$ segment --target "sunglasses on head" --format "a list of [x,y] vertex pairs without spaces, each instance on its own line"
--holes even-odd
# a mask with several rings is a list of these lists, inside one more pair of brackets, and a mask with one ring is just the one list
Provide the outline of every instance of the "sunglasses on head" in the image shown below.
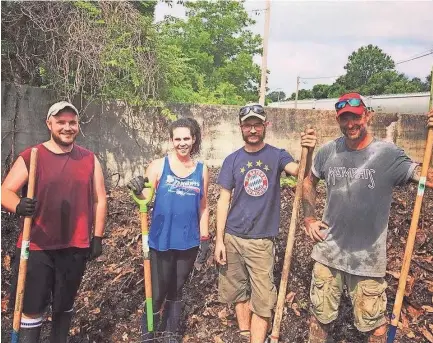
[[249,106],[245,106],[241,108],[239,114],[240,118],[244,117],[245,116],[251,111],[252,111],[257,114],[263,114],[265,113],[264,108],[260,105],[253,105]]
[[338,102],[335,104],[335,108],[337,111],[340,110],[348,105],[355,107],[359,107],[361,106],[365,107],[365,105],[362,100],[357,98],[352,98],[354,99],[348,99],[342,100]]

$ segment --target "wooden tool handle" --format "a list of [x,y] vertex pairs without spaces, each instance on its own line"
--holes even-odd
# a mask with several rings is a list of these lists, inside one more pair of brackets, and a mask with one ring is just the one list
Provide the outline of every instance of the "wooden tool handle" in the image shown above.
[[293,250],[295,239],[295,235],[299,212],[300,202],[302,195],[302,186],[305,175],[306,163],[307,162],[308,148],[304,147],[302,149],[300,165],[299,164],[298,178],[292,212],[285,254],[283,267],[275,313],[273,327],[271,337],[271,343],[278,343],[278,340],[280,332],[280,328],[285,300],[287,288],[288,277],[290,269]]
[[[416,235],[421,209],[425,186],[427,173],[430,164],[433,146],[433,128],[429,128],[428,130],[425,150],[421,172],[420,180],[418,184],[418,189],[413,212],[412,218],[405,250],[403,262],[400,275],[398,287],[394,304],[388,336],[387,342],[393,342],[395,338],[396,330],[399,321],[406,285],[407,278],[409,273],[410,265],[414,247]],[[432,78],[431,85],[429,109],[433,110],[433,80]],[[431,74],[433,79],[433,67]]]
[[432,153],[433,141],[433,130],[431,127],[428,131],[427,140],[419,184],[410,227],[400,276],[399,283],[394,305],[393,314],[391,320],[391,325],[397,326],[399,319],[408,275],[413,251],[421,209],[427,173],[429,166]]
[[[30,236],[32,221],[32,217],[25,217],[22,237],[21,252],[17,288],[16,293],[14,314],[13,323],[13,328],[12,341],[17,343],[21,320],[24,295],[27,269],[27,265],[29,254]],[[31,152],[27,194],[27,198],[33,198],[35,189],[37,162],[37,156],[38,152],[37,148],[32,148]]]

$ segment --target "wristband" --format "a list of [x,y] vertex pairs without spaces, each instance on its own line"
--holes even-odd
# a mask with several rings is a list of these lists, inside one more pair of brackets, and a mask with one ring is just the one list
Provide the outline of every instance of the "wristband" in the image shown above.
[[200,241],[206,241],[210,239],[210,236],[208,235],[206,236],[202,236],[200,237]]

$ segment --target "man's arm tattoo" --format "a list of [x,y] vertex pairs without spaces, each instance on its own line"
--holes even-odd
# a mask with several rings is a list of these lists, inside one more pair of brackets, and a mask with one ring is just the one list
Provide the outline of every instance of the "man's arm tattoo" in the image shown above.
[[303,186],[303,195],[302,199],[303,209],[304,218],[309,217],[315,217],[316,197],[317,193],[316,188],[317,182],[313,174],[310,172],[307,178],[304,179]]

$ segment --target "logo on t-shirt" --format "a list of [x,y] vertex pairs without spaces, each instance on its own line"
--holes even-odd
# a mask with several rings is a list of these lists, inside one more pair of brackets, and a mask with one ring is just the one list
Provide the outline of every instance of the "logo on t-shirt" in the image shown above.
[[261,196],[267,191],[269,185],[268,179],[266,175],[262,170],[258,169],[252,169],[246,172],[244,180],[244,188],[248,195],[256,197]]
[[198,181],[191,179],[181,179],[171,175],[167,175],[166,182],[166,183],[168,187],[168,191],[171,193],[175,193],[182,196],[189,195],[195,195],[200,193],[200,185]]
[[373,189],[375,188],[374,174],[377,172],[373,169],[363,168],[357,168],[335,167],[329,167],[328,178],[328,184],[335,186],[336,182],[336,179],[344,178],[344,179],[367,180],[369,180],[368,188]]

